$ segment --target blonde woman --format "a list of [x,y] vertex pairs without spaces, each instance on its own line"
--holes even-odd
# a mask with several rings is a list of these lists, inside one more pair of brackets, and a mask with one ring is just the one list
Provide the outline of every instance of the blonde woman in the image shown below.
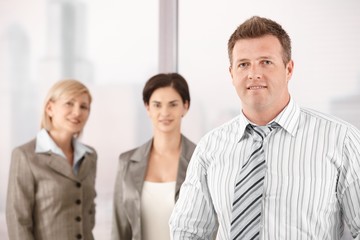
[[74,80],[63,80],[56,83],[50,90],[46,98],[42,114],[41,130],[37,134],[36,138],[25,144],[14,149],[12,154],[6,208],[6,215],[9,239],[14,240],[32,239],[37,240],[94,239],[92,232],[95,221],[95,179],[97,155],[94,149],[79,142],[78,137],[82,131],[90,115],[91,95],[88,89],[81,82]]
[[188,111],[190,104],[190,95],[186,80],[178,73],[159,74],[154,76],[147,81],[143,90],[143,101],[149,117],[152,121],[153,137],[146,143],[141,146],[120,155],[119,164],[115,187],[114,200],[114,215],[112,231],[112,240],[170,240],[168,221],[178,195],[180,188],[184,180],[188,164],[196,145],[181,134],[181,121]]

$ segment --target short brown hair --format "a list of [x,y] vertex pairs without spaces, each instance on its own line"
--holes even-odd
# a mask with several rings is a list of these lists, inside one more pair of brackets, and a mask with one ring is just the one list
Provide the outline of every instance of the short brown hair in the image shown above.
[[245,39],[257,38],[262,37],[266,35],[271,35],[276,37],[279,41],[282,47],[283,51],[283,61],[285,65],[291,60],[291,40],[287,32],[283,29],[281,25],[270,19],[260,17],[254,16],[244,22],[239,26],[237,28],[233,33],[230,38],[228,42],[228,53],[231,66],[232,64],[232,55],[235,44],[238,40]]
[[160,73],[150,78],[146,83],[143,89],[143,101],[145,105],[149,105],[150,98],[154,91],[158,89],[159,88],[167,87],[171,87],[177,91],[181,97],[184,104],[187,102],[189,107],[190,105],[190,95],[188,85],[186,80],[180,74],[176,73]]

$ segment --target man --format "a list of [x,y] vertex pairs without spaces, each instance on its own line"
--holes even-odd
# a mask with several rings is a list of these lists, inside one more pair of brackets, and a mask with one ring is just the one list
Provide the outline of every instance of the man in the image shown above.
[[242,111],[239,116],[210,132],[201,139],[191,159],[186,178],[181,190],[179,199],[170,220],[170,226],[173,239],[253,239],[294,240],[299,239],[334,240],[340,239],[343,232],[343,221],[347,224],[354,238],[360,239],[360,131],[349,124],[334,117],[308,109],[300,108],[290,96],[288,86],[295,65],[291,59],[291,42],[288,35],[279,24],[269,19],[258,17],[252,17],[239,26],[229,39],[228,48],[232,81],[242,104]]

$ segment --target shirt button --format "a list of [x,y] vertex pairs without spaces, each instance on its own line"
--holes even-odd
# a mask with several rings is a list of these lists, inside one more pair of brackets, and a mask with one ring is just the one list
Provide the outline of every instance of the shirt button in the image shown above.
[[78,199],[74,202],[78,205],[82,204],[81,203],[81,200],[79,199]]
[[80,182],[77,182],[76,185],[76,187],[80,188],[82,186]]
[[81,220],[81,217],[79,216],[78,216],[74,219],[78,222],[82,221]]
[[82,235],[81,234],[77,234],[76,237],[78,239],[82,239]]

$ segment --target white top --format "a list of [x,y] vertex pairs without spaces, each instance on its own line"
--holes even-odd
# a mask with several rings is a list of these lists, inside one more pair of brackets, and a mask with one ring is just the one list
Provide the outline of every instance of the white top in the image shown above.
[[145,181],[143,187],[141,197],[141,215],[142,237],[143,240],[170,240],[169,223],[168,225],[169,219],[175,204],[175,188],[176,182],[153,182]]
[[[343,232],[343,220],[348,225],[353,237],[360,238],[360,131],[349,124],[334,117],[311,110],[298,107],[292,99],[287,107],[273,120],[282,127],[275,128],[264,141],[264,150],[266,158],[267,169],[264,185],[260,231],[259,240],[302,240],[306,239],[339,240]],[[170,220],[170,227],[174,240],[203,239],[211,239],[214,234],[219,240],[230,239],[230,230],[232,214],[232,208],[235,185],[241,167],[251,153],[252,138],[248,136],[245,130],[249,122],[242,113],[238,117],[209,133],[200,140],[193,154],[188,167],[185,182],[181,185],[180,195]]]

